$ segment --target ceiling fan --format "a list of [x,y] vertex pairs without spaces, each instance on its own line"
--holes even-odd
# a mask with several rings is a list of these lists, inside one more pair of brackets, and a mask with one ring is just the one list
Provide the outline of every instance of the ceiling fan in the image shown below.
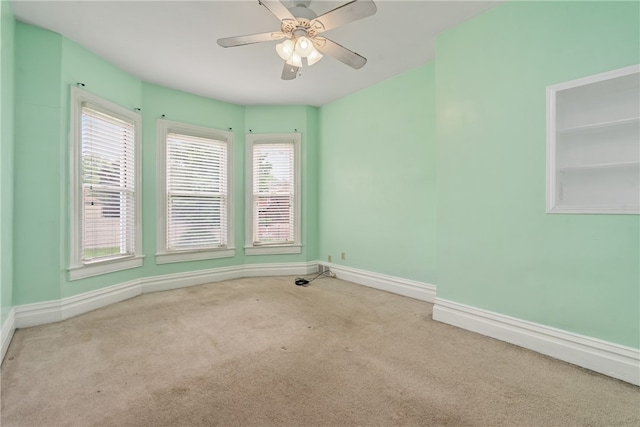
[[255,34],[217,39],[217,43],[224,48],[285,39],[282,43],[276,44],[276,50],[279,56],[285,61],[282,73],[282,80],[290,80],[295,79],[298,71],[303,65],[312,65],[323,57],[324,53],[356,69],[363,67],[367,60],[362,56],[321,35],[324,32],[349,23],[375,14],[377,10],[375,3],[370,0],[354,0],[331,10],[319,16],[309,8],[310,0],[291,0],[292,7],[288,8],[278,0],[258,0],[259,4],[263,6],[282,22],[280,31]]

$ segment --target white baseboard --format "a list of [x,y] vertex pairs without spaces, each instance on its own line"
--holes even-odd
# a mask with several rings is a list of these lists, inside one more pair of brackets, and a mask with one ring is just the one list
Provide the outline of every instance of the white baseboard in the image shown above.
[[60,306],[60,321],[69,318],[100,308],[138,296],[141,292],[140,279],[131,281],[90,292],[77,295],[62,299]]
[[327,266],[341,279],[390,292],[434,303],[433,319],[530,349],[627,382],[640,386],[640,350],[635,349],[560,330],[434,297],[436,290],[434,285],[322,262],[306,263],[253,264],[219,268],[143,278],[62,299],[18,306],[12,308],[1,330],[0,360],[3,360],[16,328],[22,328],[59,321],[146,293],[173,289],[245,277],[284,275],[306,275],[316,272],[319,264]]
[[287,275],[285,276],[306,275],[318,272],[318,262],[307,262],[305,263],[258,264],[247,264],[243,266],[243,277],[277,276]]
[[203,270],[151,277],[141,279],[142,285],[142,293],[146,293],[180,288],[246,277],[275,276],[300,275],[305,275],[317,271],[317,262],[303,263],[251,264],[234,266]]
[[0,336],[0,361],[3,361],[14,333],[15,331],[15,311],[12,307],[7,318],[2,326]]
[[23,328],[56,322],[134,297],[141,294],[140,279],[131,281],[84,293],[58,300],[15,306],[15,328]]
[[433,303],[436,295],[436,286],[431,284],[386,275],[324,262],[318,262],[318,265],[323,265],[329,267],[334,274],[339,278],[343,280],[405,296]]
[[[253,264],[218,268],[142,278],[62,299],[16,306],[12,310],[14,323],[11,328],[23,328],[60,321],[118,302],[146,293],[169,290],[244,277],[287,275],[303,275],[317,271],[317,263],[312,261],[307,263]],[[5,331],[3,326],[3,340]]]
[[233,279],[242,277],[242,266],[225,267],[164,275],[148,277],[140,279],[142,287],[142,293],[146,293],[169,290],[215,282]]
[[40,325],[43,324],[56,322],[62,320],[62,310],[61,308],[62,300],[53,300],[48,301],[16,306],[14,307],[15,313],[15,324],[16,328],[22,328]]
[[438,298],[436,298],[433,313],[433,319],[445,323],[511,343],[627,382],[640,386],[640,350],[553,328]]
[[[298,263],[279,263],[251,264],[201,270],[142,278],[61,299],[16,306],[12,308],[9,317],[2,327],[1,356],[2,361],[16,328],[23,328],[61,321],[84,313],[146,293],[169,290],[245,277],[304,275],[314,274],[318,271],[318,262],[302,262]],[[435,298],[435,286],[428,284],[347,267],[322,263],[330,267],[339,278],[356,283],[382,290],[426,301],[433,302]]]

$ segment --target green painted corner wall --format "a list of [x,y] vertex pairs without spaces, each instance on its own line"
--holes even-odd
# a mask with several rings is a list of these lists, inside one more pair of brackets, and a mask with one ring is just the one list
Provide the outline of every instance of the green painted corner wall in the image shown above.
[[13,111],[14,95],[14,41],[15,21],[9,1],[1,0],[0,5],[0,101],[0,327],[4,325],[12,308],[13,290],[13,203],[14,193],[13,188],[14,176],[13,158],[14,152],[14,115]]
[[[146,257],[142,273],[144,277],[166,274],[172,274],[196,270],[244,264],[242,244],[244,235],[243,228],[244,221],[242,216],[244,209],[243,191],[244,139],[243,131],[244,121],[244,107],[207,98],[144,82],[142,111],[143,117],[143,246]],[[159,178],[156,173],[157,147],[156,130],[157,120],[163,116],[168,120],[232,132],[234,136],[233,147],[233,206],[235,230],[234,235],[236,256],[232,258],[173,263],[160,265],[156,264],[154,254],[158,252],[156,247],[157,207],[157,188],[156,183]]]
[[[434,284],[436,272],[436,207],[435,118],[435,65],[431,63],[363,90],[320,108],[319,259],[326,261],[330,255],[333,263]],[[346,259],[340,259],[343,251]]]
[[255,263],[295,261],[300,262],[317,260],[318,222],[317,208],[318,204],[318,133],[318,108],[310,106],[246,106],[245,133],[301,133],[301,176],[302,186],[301,191],[302,197],[301,218],[302,248],[301,254],[290,256],[274,255],[246,256],[247,264]]
[[61,218],[60,214],[64,201],[61,196],[59,185],[60,179],[64,172],[61,162],[61,94],[60,90],[62,47],[62,37],[52,32],[17,22],[15,36],[15,138],[14,165],[14,238],[13,243],[14,271],[13,304],[57,299],[61,297],[59,278],[63,254],[60,249]]
[[320,122],[319,109],[315,107],[310,106],[306,107],[306,132],[307,136],[303,143],[302,151],[303,161],[303,186],[302,190],[303,198],[303,205],[305,212],[302,225],[306,246],[305,252],[307,261],[315,261],[319,259],[319,164],[319,152],[320,148],[319,131]]
[[[15,180],[15,192],[3,192],[3,201],[15,204],[15,218],[5,215],[9,231],[20,237],[8,243],[8,263],[12,253],[15,278],[4,289],[9,306],[59,299],[144,277],[255,263],[313,261],[317,255],[317,139],[318,116],[316,107],[303,106],[281,107],[245,107],[187,93],[145,82],[125,72],[74,42],[52,32],[17,21],[16,38],[15,125],[15,155],[7,170]],[[142,155],[142,232],[144,263],[142,267],[74,281],[68,281],[69,247],[69,141],[70,87],[83,83],[83,89],[129,109],[140,108],[143,122]],[[163,116],[168,120],[225,130],[231,129],[234,134],[233,168],[234,214],[236,256],[228,258],[156,265],[157,149],[156,132],[157,120]],[[301,255],[265,256],[244,256],[244,206],[245,134],[251,126],[260,132],[292,132],[296,127],[303,135],[303,251]],[[38,126],[33,125],[34,116],[38,121]]]
[[70,212],[69,198],[70,160],[69,148],[70,110],[70,88],[80,83],[85,84],[81,88],[112,102],[131,110],[142,107],[142,82],[74,42],[63,37],[62,42],[60,82],[54,82],[60,93],[60,107],[59,112],[60,134],[58,134],[60,174],[56,183],[56,191],[61,201],[59,216],[59,233],[57,240],[61,256],[57,276],[60,289],[60,297],[63,298],[94,290],[117,283],[122,283],[140,277],[140,272],[136,270],[121,271],[108,275],[89,278],[71,282],[68,279],[67,267],[69,266],[70,240],[69,218]]
[[436,90],[438,157],[437,279],[438,297],[572,332],[640,349],[640,279],[639,275],[640,219],[639,215],[577,215],[545,213],[545,112],[545,88],[549,85],[626,66],[640,62],[640,4],[636,2],[517,2],[504,4],[437,37]]

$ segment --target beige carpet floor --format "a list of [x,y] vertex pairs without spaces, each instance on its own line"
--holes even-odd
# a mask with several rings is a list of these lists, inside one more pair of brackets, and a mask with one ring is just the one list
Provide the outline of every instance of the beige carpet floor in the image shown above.
[[304,288],[295,286],[291,277],[251,278],[148,294],[57,323],[16,331],[2,367],[1,396],[1,426],[185,426],[208,425],[233,426],[439,426],[640,426],[640,388],[635,386],[492,339],[432,321],[432,304],[325,277]]

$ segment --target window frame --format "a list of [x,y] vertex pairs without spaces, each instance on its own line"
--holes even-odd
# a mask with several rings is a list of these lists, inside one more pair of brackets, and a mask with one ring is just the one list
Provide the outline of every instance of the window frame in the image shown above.
[[[157,209],[156,252],[155,257],[157,264],[235,257],[234,235],[233,182],[233,145],[234,133],[207,127],[194,125],[162,119],[157,120]],[[172,250],[167,250],[167,228],[168,224],[167,205],[167,136],[171,133],[209,139],[225,142],[227,146],[227,246],[222,248],[211,248]]]
[[[142,191],[141,166],[142,120],[141,115],[75,86],[71,86],[70,97],[70,127],[69,131],[70,157],[70,181],[69,200],[70,204],[69,219],[70,254],[68,271],[70,281],[138,267],[142,266],[144,256],[142,250],[142,199],[141,195]],[[132,122],[134,127],[134,234],[133,238],[134,250],[132,255],[96,261],[84,262],[82,256],[83,212],[82,177],[82,110],[85,103],[90,105],[92,109],[115,118]]]
[[[302,223],[301,212],[302,199],[301,190],[301,133],[255,134],[251,133],[246,135],[246,158],[245,193],[246,197],[245,214],[245,255],[294,254],[302,253],[301,221]],[[293,145],[294,151],[294,243],[288,244],[254,245],[253,236],[254,213],[253,208],[253,161],[254,145],[289,143]]]

